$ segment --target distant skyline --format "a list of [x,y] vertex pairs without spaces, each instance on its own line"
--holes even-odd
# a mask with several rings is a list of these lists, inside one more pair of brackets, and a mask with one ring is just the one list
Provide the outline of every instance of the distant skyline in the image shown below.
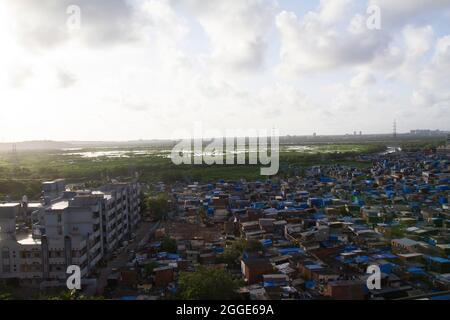
[[[0,142],[40,140],[69,141],[118,141],[174,138],[178,130],[191,131],[196,121],[200,121],[206,129],[263,129],[278,128],[281,135],[336,135],[356,132],[366,134],[390,133],[395,118],[398,132],[408,132],[415,129],[450,130],[450,0],[314,0],[308,1],[266,0],[4,0],[0,2]],[[367,28],[367,7],[377,5],[381,11],[381,27],[378,31]],[[74,13],[66,9],[73,4],[81,10],[80,29],[69,28],[67,23]]]
[[[11,145],[26,143],[24,144],[43,143],[67,143],[77,145],[93,145],[107,143],[131,143],[167,141],[177,141],[181,139],[192,139],[192,135],[190,136],[181,136],[166,138],[142,139],[134,139],[128,140],[124,139],[110,140],[55,140],[51,139],[37,140],[4,141],[0,140],[0,145]],[[284,134],[279,137],[285,138],[289,137],[310,138],[316,137],[321,138],[327,137],[334,138],[342,137],[344,138],[348,136],[350,138],[354,137],[358,138],[361,137],[393,136],[393,132],[377,133],[350,132],[342,134],[321,134],[317,132],[313,132],[312,134],[299,135],[295,134]],[[396,132],[397,136],[410,137],[418,136],[423,137],[435,137],[440,136],[442,137],[450,134],[450,130],[443,130],[437,129],[433,130],[427,129],[419,129],[417,130],[411,130],[407,132]],[[212,138],[209,136],[202,136],[204,141]],[[229,137],[233,137],[237,138],[239,136],[223,136],[223,138]],[[419,133],[413,133],[413,131],[424,131]],[[431,131],[428,134],[427,131]]]

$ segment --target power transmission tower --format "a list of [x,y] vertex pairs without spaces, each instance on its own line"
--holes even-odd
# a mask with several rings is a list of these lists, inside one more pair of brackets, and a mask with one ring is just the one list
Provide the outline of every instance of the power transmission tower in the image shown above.
[[396,139],[397,139],[397,123],[395,119],[394,118],[393,129],[393,138]]
[[19,162],[19,160],[17,150],[17,145],[14,143],[12,146],[12,163],[16,166],[18,166]]

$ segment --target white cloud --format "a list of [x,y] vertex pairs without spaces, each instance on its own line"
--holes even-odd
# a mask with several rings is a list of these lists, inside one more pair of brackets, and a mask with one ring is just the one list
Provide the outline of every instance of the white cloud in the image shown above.
[[413,85],[417,82],[417,76],[422,70],[425,65],[429,62],[427,56],[433,46],[435,41],[434,30],[430,25],[420,26],[406,25],[398,37],[396,45],[391,44],[391,49],[378,57],[370,67],[374,70],[383,70],[387,78]]
[[230,0],[226,1],[216,0],[208,0],[207,2],[200,0],[188,0],[180,2],[188,7],[197,19],[207,35],[211,45],[211,60],[212,66],[222,67],[224,71],[231,68],[235,71],[253,71],[259,69],[264,66],[266,52],[268,44],[268,34],[273,24],[276,2],[272,0]]
[[[74,38],[79,39],[91,46],[100,46],[120,43],[135,40],[136,36],[133,26],[133,17],[134,11],[133,6],[137,0],[110,0],[106,1],[98,0],[42,0],[38,1],[30,0],[5,0],[8,14],[15,17],[15,22],[17,37],[23,45],[36,49],[48,49],[66,42]],[[67,26],[67,22],[72,13],[67,14],[67,8],[72,5],[78,6],[81,10],[81,29],[73,33]]]
[[449,108],[450,106],[450,91],[447,84],[450,83],[450,35],[437,39],[434,49],[434,53],[432,58],[426,65],[419,74],[419,78],[417,82],[418,87],[411,98],[416,105],[427,106],[437,106]]
[[363,71],[359,73],[356,76],[351,79],[351,86],[357,88],[361,87],[365,87],[376,84],[376,79],[374,75],[367,71]]
[[74,85],[75,85],[77,80],[75,75],[66,70],[59,70],[57,74],[59,85],[62,88],[68,88]]
[[411,25],[407,25],[403,30],[403,36],[405,41],[406,49],[406,55],[412,58],[420,57],[426,53],[432,46],[434,38],[434,33],[433,28],[429,25],[422,27],[415,27]]
[[318,12],[319,19],[323,24],[328,25],[332,25],[340,21],[348,12],[350,8],[350,4],[352,4],[353,0],[321,0]]
[[[326,70],[367,63],[373,60],[377,55],[388,47],[390,38],[387,33],[376,30],[370,30],[365,27],[365,21],[361,15],[356,15],[349,23],[347,30],[340,30],[337,24],[339,15],[329,14],[325,15],[321,13],[327,10],[327,6],[333,6],[329,10],[335,13],[336,9],[330,2],[323,2],[319,12],[309,12],[302,18],[297,17],[296,13],[283,11],[276,17],[276,25],[281,37],[281,47],[279,72],[283,75],[300,75],[306,72]],[[342,1],[341,6],[348,5],[349,1]]]
[[[70,32],[65,29],[67,1],[6,0],[0,3],[0,103],[2,110],[0,121],[0,137],[15,139],[126,139],[167,137],[178,128],[191,129],[194,121],[203,121],[205,126],[219,129],[256,127],[265,128],[277,127],[286,134],[337,133],[359,131],[382,132],[390,129],[393,117],[406,115],[404,127],[448,125],[450,58],[450,36],[443,36],[442,20],[450,6],[439,1],[423,2],[400,1],[399,5],[382,0],[382,30],[367,30],[365,4],[352,0],[317,1],[314,11],[305,11],[303,3],[287,8],[273,0],[110,0],[73,0],[70,4],[80,5],[82,12],[82,30]],[[23,130],[17,130],[16,119],[24,115]],[[396,24],[389,22],[395,15],[398,19]]]
[[397,26],[402,26],[406,23],[413,21],[419,16],[428,16],[434,13],[449,9],[449,4],[448,0],[394,0],[396,1],[388,0],[370,0],[370,4],[380,6],[382,17],[382,28],[391,28]]

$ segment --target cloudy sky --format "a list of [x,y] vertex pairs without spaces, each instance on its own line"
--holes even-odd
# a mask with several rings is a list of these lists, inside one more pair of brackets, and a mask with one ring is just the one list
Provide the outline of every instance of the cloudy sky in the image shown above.
[[[0,142],[43,139],[66,140],[115,140],[171,138],[178,129],[192,130],[195,122],[201,122],[204,128],[227,129],[260,129],[276,127],[283,134],[340,134],[353,132],[374,133],[391,132],[394,117],[401,132],[422,128],[450,130],[450,0],[122,0],[1,0],[0,5]],[[379,6],[381,15],[381,29],[367,28],[369,5]],[[71,5],[79,6],[81,20],[78,28],[77,12]]]

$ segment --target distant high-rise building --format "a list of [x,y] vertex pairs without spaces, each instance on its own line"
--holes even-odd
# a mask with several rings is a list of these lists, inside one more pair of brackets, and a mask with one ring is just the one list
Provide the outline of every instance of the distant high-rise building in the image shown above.
[[443,132],[438,129],[437,130],[423,129],[417,129],[415,130],[410,130],[410,134],[414,135],[427,136],[438,136],[443,134]]

